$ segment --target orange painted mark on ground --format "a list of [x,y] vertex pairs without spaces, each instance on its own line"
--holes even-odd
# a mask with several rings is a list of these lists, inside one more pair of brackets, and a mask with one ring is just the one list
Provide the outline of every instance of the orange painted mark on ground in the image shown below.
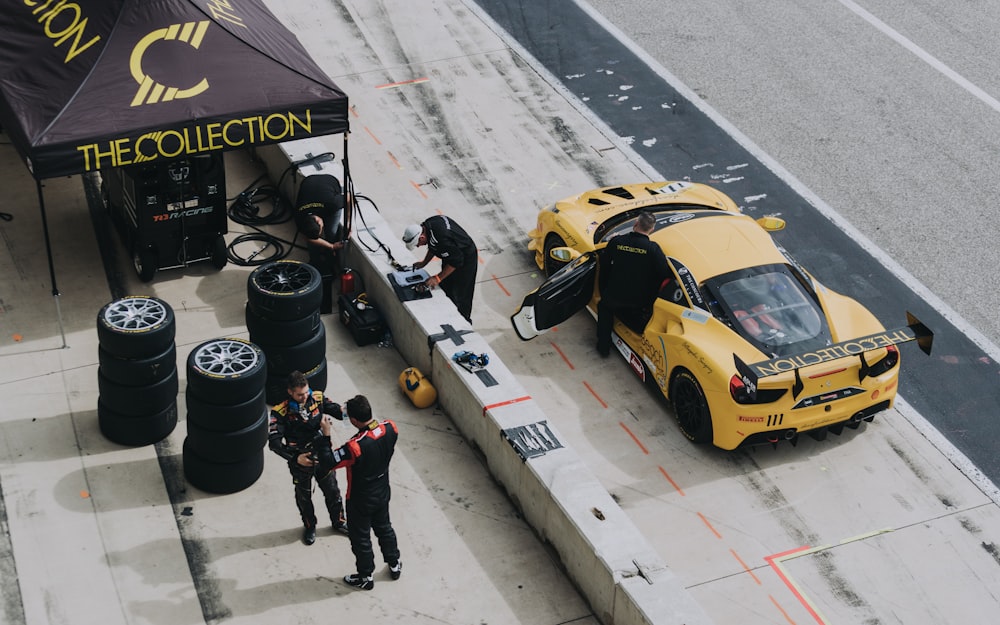
[[349,106],[349,110],[354,117],[359,117],[359,115],[354,105]]
[[675,489],[681,496],[685,496],[683,489],[674,481],[662,466],[658,466],[658,468],[661,473]]
[[80,493],[80,497],[84,499],[85,499],[90,497],[90,493],[86,490],[81,490]]
[[372,130],[366,126],[365,125],[365,130],[378,145],[382,145],[381,144],[380,140],[376,137]]
[[23,340],[23,336],[20,334],[16,333],[12,335],[12,339],[16,342],[20,342]]
[[620,425],[628,434],[639,447],[644,454],[648,455],[649,453],[647,449],[641,442],[635,434],[629,429],[627,425],[622,422],[619,422]]
[[758,585],[762,585],[760,580],[733,549],[730,549],[731,554],[733,555],[744,569],[753,579]]
[[702,521],[718,539],[722,539],[721,535],[714,527],[708,519],[702,513],[698,512],[697,514]]
[[770,599],[775,606],[782,614],[790,625],[796,625],[796,623],[788,614],[778,602],[772,595],[768,595]]
[[494,280],[497,285],[508,297],[511,296],[510,292],[504,287],[499,278],[495,275],[491,274],[492,279]]
[[417,190],[424,199],[428,199],[428,197],[423,191],[420,185],[417,183],[411,180],[410,182],[413,187]]
[[396,167],[401,170],[403,168],[399,162],[393,154],[389,151],[387,151],[387,154],[389,158]]
[[532,399],[531,396],[523,396],[517,398],[484,406],[483,411],[483,416],[485,416],[487,412],[492,409],[509,405],[525,401]]
[[562,358],[567,365],[572,371],[576,368],[572,364],[568,358],[561,349],[557,346],[555,342],[549,342],[552,346]]
[[599,402],[603,408],[607,408],[608,406],[600,397],[592,387],[587,382],[583,382],[584,385],[589,391]]
[[429,78],[425,77],[414,79],[409,80],[383,84],[375,87],[377,89],[385,89],[421,83],[429,81]]
[[827,623],[794,581],[788,576],[782,567],[782,563],[786,560],[810,553],[814,550],[808,546],[804,546],[799,548],[768,556],[764,558],[792,593],[820,625],[825,625]]

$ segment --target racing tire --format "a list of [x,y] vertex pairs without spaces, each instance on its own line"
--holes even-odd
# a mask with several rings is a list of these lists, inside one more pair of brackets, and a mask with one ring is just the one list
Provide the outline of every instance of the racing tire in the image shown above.
[[104,403],[109,409],[122,415],[132,417],[145,417],[159,413],[171,404],[176,404],[179,387],[176,366],[165,378],[152,384],[141,386],[127,386],[114,382],[106,376],[99,367],[98,372],[99,401]]
[[234,404],[214,404],[201,398],[197,393],[189,389],[184,393],[184,402],[187,409],[187,420],[189,424],[193,423],[201,428],[215,432],[234,432],[248,427],[254,424],[262,411],[267,409],[267,404],[264,400],[264,389],[246,401]]
[[257,396],[264,388],[267,372],[265,354],[261,348],[247,340],[236,338],[220,338],[201,343],[190,352],[187,358],[187,391],[192,392],[206,402],[223,406],[237,405]]
[[325,360],[326,350],[326,334],[325,325],[319,324],[310,338],[305,341],[293,346],[276,346],[263,343],[258,344],[267,356],[268,371],[280,375],[286,375],[296,370],[305,372],[314,368],[320,361]]
[[285,259],[266,263],[255,269],[248,278],[248,303],[262,316],[277,321],[291,321],[305,317],[320,308],[322,297],[322,278],[320,273],[315,267],[303,262]]
[[107,378],[116,383],[126,386],[143,386],[153,384],[162,380],[170,375],[171,371],[176,371],[176,347],[172,341],[168,348],[161,353],[151,357],[139,358],[120,358],[100,345],[98,349],[100,370]]
[[221,432],[203,428],[189,419],[187,423],[187,434],[186,443],[191,451],[201,457],[220,463],[230,463],[239,462],[249,457],[266,446],[268,439],[268,422],[269,412],[265,409],[260,410],[254,423],[242,429],[228,432]]
[[550,277],[555,273],[564,267],[568,263],[563,263],[551,258],[550,253],[553,248],[561,247],[565,246],[565,241],[558,235],[550,233],[546,238],[543,249],[543,258],[544,272],[546,277]]
[[211,251],[211,255],[210,260],[213,267],[220,270],[224,268],[228,262],[228,248],[224,236],[220,235],[213,240]]
[[131,416],[121,414],[109,408],[104,402],[98,399],[98,417],[99,427],[102,433],[108,440],[122,445],[135,447],[153,444],[166,438],[175,429],[177,422],[177,407],[176,400],[158,412],[144,416]]
[[256,422],[261,412],[267,409],[264,390],[260,390],[254,397],[240,403],[225,405],[215,404],[203,399],[189,388],[185,395],[186,409],[186,418],[189,428],[193,425],[205,430],[223,433],[243,430]]
[[248,303],[245,308],[245,320],[251,341],[260,345],[267,345],[279,347],[285,347],[297,345],[314,336],[317,326],[321,325],[320,312],[318,308],[301,318],[293,320],[273,320],[261,315]]
[[189,484],[205,492],[217,494],[229,494],[244,490],[256,482],[263,472],[264,464],[264,453],[262,449],[237,462],[229,463],[218,463],[200,456],[191,449],[187,436],[182,447],[182,459],[184,475]]
[[98,344],[111,354],[120,358],[147,358],[157,354],[162,354],[174,341],[176,329],[174,312],[168,303],[158,298],[146,296],[129,296],[109,302],[99,312],[97,318]]
[[152,281],[158,269],[158,255],[156,249],[152,246],[138,246],[137,244],[133,252],[133,265],[139,279],[144,283]]
[[710,412],[706,398],[700,385],[692,374],[685,370],[680,370],[674,377],[670,386],[670,400],[681,432],[692,442],[698,444],[706,444],[713,442],[713,428]]
[[[287,375],[281,375],[269,373],[267,379],[265,394],[267,404],[273,406],[278,404],[288,398],[287,389]],[[328,369],[325,357],[317,366],[304,373],[309,383],[309,388],[313,390],[325,391],[327,386],[328,378]]]

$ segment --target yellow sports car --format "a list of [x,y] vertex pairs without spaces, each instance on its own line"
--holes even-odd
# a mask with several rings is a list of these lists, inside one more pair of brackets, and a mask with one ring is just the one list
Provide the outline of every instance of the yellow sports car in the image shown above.
[[642,380],[655,385],[671,404],[681,431],[694,443],[711,443],[722,449],[795,440],[804,432],[821,441],[829,431],[839,434],[845,426],[854,428],[892,406],[897,391],[900,357],[897,344],[915,340],[928,355],[934,335],[907,312],[908,325],[888,331],[863,305],[822,285],[773,241],[769,232],[785,227],[778,217],[750,218],[728,196],[706,185],[675,180],[600,188],[558,202],[541,210],[529,246],[549,280],[527,295],[511,320],[519,337],[528,341],[585,307],[597,316],[599,252],[615,235],[631,231],[640,212],[654,214],[657,223],[650,238],[664,250],[671,272],[648,309],[629,319],[615,318],[612,343]]

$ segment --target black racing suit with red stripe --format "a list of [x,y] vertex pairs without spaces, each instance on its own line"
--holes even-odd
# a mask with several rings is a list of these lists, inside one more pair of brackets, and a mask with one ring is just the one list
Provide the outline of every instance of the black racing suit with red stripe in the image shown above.
[[333,449],[328,437],[319,437],[314,445],[319,463],[318,476],[337,468],[346,468],[348,482],[346,500],[348,531],[353,552],[356,559],[357,573],[363,577],[371,576],[375,568],[371,532],[377,537],[384,563],[392,565],[399,561],[400,556],[396,535],[390,521],[389,504],[391,493],[389,478],[389,466],[398,436],[398,429],[392,420],[379,421],[374,419],[338,449]]
[[313,453],[312,444],[320,429],[320,422],[326,413],[339,420],[344,418],[340,405],[330,400],[320,391],[311,391],[302,406],[290,398],[274,406],[270,413],[268,442],[271,450],[286,460],[293,480],[296,504],[305,527],[314,529],[318,523],[312,499],[312,482],[315,472],[317,484],[322,492],[333,526],[345,523],[341,493],[334,471],[324,472],[320,478],[315,466],[303,466],[297,462],[301,453]]

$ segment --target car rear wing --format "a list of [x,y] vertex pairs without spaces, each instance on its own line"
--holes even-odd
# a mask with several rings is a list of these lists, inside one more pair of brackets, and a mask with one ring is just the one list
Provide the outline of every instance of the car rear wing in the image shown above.
[[794,370],[796,379],[792,395],[797,396],[803,387],[799,372],[801,368],[852,356],[859,356],[862,365],[859,374],[859,382],[863,381],[870,373],[870,367],[865,358],[865,353],[893,345],[915,341],[925,354],[930,355],[933,341],[933,332],[910,313],[906,312],[908,325],[893,330],[889,330],[833,344],[820,349],[793,355],[779,357],[747,365],[734,353],[734,359],[737,372],[750,395],[755,398],[759,379]]

